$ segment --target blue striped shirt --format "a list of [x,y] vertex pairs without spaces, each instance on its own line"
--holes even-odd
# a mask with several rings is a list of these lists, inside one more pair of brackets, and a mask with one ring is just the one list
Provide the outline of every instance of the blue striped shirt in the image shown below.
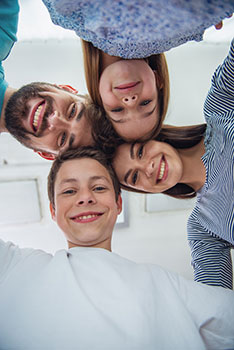
[[192,261],[196,281],[228,288],[232,288],[232,268],[231,249],[234,245],[234,41],[233,39],[229,54],[221,65],[217,69],[212,79],[212,84],[204,105],[204,113],[207,124],[205,139],[205,153],[202,158],[204,164],[206,169],[206,181],[204,185],[197,193],[197,203],[190,216],[188,222],[188,238],[191,249]]

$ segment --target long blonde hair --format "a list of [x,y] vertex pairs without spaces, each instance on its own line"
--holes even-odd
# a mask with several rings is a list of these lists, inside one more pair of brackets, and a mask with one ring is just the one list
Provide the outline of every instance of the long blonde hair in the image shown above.
[[[90,96],[94,104],[100,106],[102,109],[103,107],[102,101],[99,92],[99,82],[101,74],[102,51],[95,47],[94,47],[92,43],[82,40],[81,39],[83,54],[85,75],[87,88]],[[169,77],[168,68],[165,55],[162,53],[145,58],[146,62],[148,63],[152,70],[156,72],[156,80],[158,92],[159,112],[159,123],[151,133],[154,134],[159,131],[165,118],[167,111],[169,99]]]

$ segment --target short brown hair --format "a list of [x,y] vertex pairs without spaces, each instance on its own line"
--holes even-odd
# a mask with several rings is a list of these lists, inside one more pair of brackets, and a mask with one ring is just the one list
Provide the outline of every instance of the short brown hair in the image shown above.
[[54,188],[56,179],[58,172],[61,167],[63,163],[69,160],[73,160],[85,158],[90,158],[98,161],[101,165],[105,167],[109,174],[111,178],[114,187],[116,202],[118,199],[118,197],[121,191],[119,182],[116,174],[112,166],[105,156],[105,154],[98,149],[94,147],[88,146],[80,147],[76,149],[69,149],[59,155],[53,163],[48,176],[48,187],[47,187],[49,199],[54,208],[55,207],[54,194]]

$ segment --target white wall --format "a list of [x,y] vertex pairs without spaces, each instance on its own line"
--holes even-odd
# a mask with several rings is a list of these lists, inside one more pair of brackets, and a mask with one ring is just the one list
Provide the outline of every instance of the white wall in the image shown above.
[[[113,250],[119,254],[139,262],[145,262],[156,263],[180,273],[186,277],[192,278],[192,270],[190,266],[190,252],[186,240],[186,222],[191,210],[185,209],[150,213],[145,211],[146,203],[146,195],[132,194],[128,195],[128,227],[115,229],[113,241]],[[171,82],[171,101],[168,114],[167,122],[173,124],[190,124],[203,122],[202,106],[209,87],[212,73],[228,52],[229,42],[217,43],[219,44],[203,42],[186,44],[167,53]],[[20,145],[7,134],[2,134],[0,138],[0,181],[12,179],[36,179],[39,192],[39,202],[41,209],[41,222],[27,223],[16,225],[0,225],[0,237],[6,240],[11,240],[22,246],[30,246],[43,249],[52,253],[58,249],[66,247],[66,243],[60,231],[50,219],[46,191],[46,177],[51,163],[41,159],[31,151]],[[30,40],[18,42],[13,49],[11,54],[4,64],[7,79],[11,86],[18,87],[31,81],[47,81],[57,83],[66,83],[78,88],[81,93],[86,92],[84,77],[82,67],[82,58],[79,39],[56,40],[44,39],[34,42]],[[7,206],[11,207],[11,203],[6,196],[2,198],[0,193],[0,200]],[[22,206],[25,198],[22,195]]]

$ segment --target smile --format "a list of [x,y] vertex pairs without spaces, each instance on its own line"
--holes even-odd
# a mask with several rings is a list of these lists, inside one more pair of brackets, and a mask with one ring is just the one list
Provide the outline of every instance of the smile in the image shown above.
[[158,182],[166,179],[168,170],[167,171],[167,166],[166,161],[164,157],[162,157],[160,164],[159,170],[158,171],[158,175],[156,181],[157,184]]
[[37,132],[39,129],[42,122],[45,108],[45,101],[38,103],[33,109],[30,118],[30,123],[32,128],[34,132]]
[[72,217],[71,216],[71,221],[72,220],[76,222],[83,223],[87,223],[92,222],[100,218],[103,214],[104,213],[82,213],[82,214]]

